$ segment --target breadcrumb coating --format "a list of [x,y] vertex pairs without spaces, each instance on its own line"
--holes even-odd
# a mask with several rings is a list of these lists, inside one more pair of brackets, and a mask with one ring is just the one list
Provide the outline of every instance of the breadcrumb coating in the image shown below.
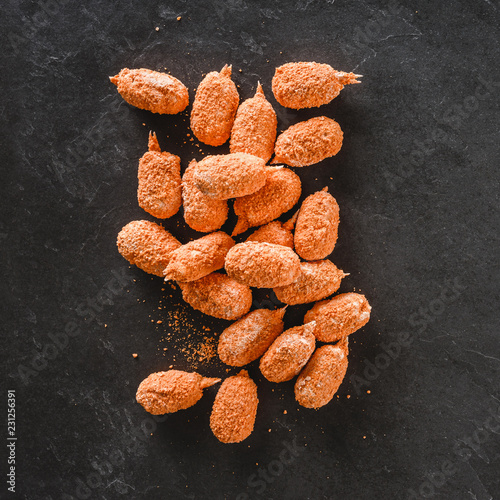
[[195,372],[190,373],[177,370],[171,370],[167,371],[152,373],[140,383],[136,395],[137,402],[143,406],[146,411],[154,415],[160,415],[174,412],[191,407],[200,400],[203,394],[203,389],[218,383],[222,379],[216,378],[206,378]]
[[334,197],[327,192],[327,186],[321,191],[317,192],[307,197],[303,202],[297,216],[294,237],[295,250],[300,257],[306,260],[320,260],[330,255],[334,248],[338,237],[339,213],[339,207]]
[[237,244],[231,248],[226,256],[225,267],[227,274],[236,280],[249,286],[260,288],[272,288],[276,286],[283,286],[293,282],[300,276],[300,259],[291,248],[273,244],[250,241]]
[[348,366],[348,359],[346,346],[342,344],[338,345],[324,345],[316,350],[307,364],[297,378],[294,389],[296,399],[303,407],[317,409],[329,403],[339,388],[345,376]]
[[219,146],[225,143],[229,139],[235,116],[238,108],[239,96],[236,86],[231,79],[232,66],[225,65],[219,73],[215,71],[208,73],[198,86],[192,108],[191,115],[191,128],[197,139],[206,144],[213,146]]
[[342,278],[346,276],[344,272],[336,267],[330,260],[321,260],[323,261],[303,262],[300,263],[301,273],[298,279],[294,282],[286,286],[273,288],[278,300],[288,305],[294,305],[308,303],[322,300],[336,292],[340,286]]
[[275,111],[265,97],[261,84],[259,83],[254,97],[246,100],[239,106],[231,133],[230,148],[230,153],[241,152],[250,154],[260,157],[266,162],[270,159],[273,153],[277,130],[277,119]]
[[175,114],[184,110],[189,105],[189,97],[188,90],[185,85],[177,79],[165,73],[162,73],[143,68],[139,69],[132,69],[124,68],[115,77],[110,77],[110,81],[117,86],[118,91],[125,101],[138,108],[161,114]]
[[240,283],[228,276],[220,273],[214,272],[198,280],[189,282],[178,282],[182,291],[183,299],[194,308],[206,314],[217,318],[229,320],[235,320],[249,312],[252,304],[252,293],[249,287]]
[[177,249],[171,254],[169,263],[165,270],[165,279],[185,282],[197,280],[211,273],[224,267],[224,263],[226,255],[229,250],[235,243],[233,239],[224,232],[220,231],[207,235],[183,245]]
[[302,167],[315,164],[329,157],[335,156],[340,150],[343,142],[343,133],[338,123],[334,120],[324,116],[320,116],[296,124],[291,126],[277,137],[275,148],[275,156],[271,164],[278,164],[283,163],[295,167]]
[[161,219],[168,218],[177,213],[182,203],[181,192],[180,159],[178,156],[163,151],[162,153],[155,133],[149,133],[149,151],[143,155],[139,162],[138,177],[138,203],[140,207],[153,216]]
[[228,205],[226,200],[218,200],[204,194],[196,187],[194,180],[194,172],[197,164],[196,160],[192,160],[184,173],[182,180],[182,195],[184,215],[184,219],[188,226],[197,231],[208,233],[220,229],[227,219],[228,213]]
[[276,69],[272,82],[272,88],[275,98],[282,106],[294,109],[317,107],[328,103],[339,95],[340,91],[348,84],[361,83],[356,79],[362,75],[342,72],[333,69],[330,65],[313,62],[298,62],[284,64]]
[[132,221],[122,228],[117,237],[117,244],[118,250],[123,257],[133,265],[135,265],[144,271],[157,276],[163,276],[163,271],[169,263],[172,252],[181,246],[181,243],[165,229],[154,222],[143,220],[138,221]]
[[251,312],[225,329],[220,336],[218,347],[218,354],[221,360],[228,365],[240,367],[252,362],[262,356],[273,342],[283,331],[284,324],[283,319],[286,308],[283,308],[275,310],[263,309],[258,309]]
[[247,241],[265,242],[285,246],[293,249],[294,245],[293,241],[294,237],[290,229],[285,228],[283,224],[279,221],[273,221],[254,231],[246,240]]
[[370,317],[371,307],[364,295],[356,293],[344,293],[336,296],[331,299],[316,303],[311,310],[306,313],[304,321],[316,321],[315,337],[322,342],[334,342],[342,339],[362,328],[369,321]]
[[235,213],[238,217],[237,223],[232,235],[234,236],[240,234],[250,228],[262,225],[272,221],[292,208],[299,200],[301,193],[301,182],[299,176],[289,169],[285,168],[270,168],[264,186],[260,189],[252,194],[236,199],[234,203],[234,209]]
[[217,155],[207,156],[197,164],[194,173],[194,181],[196,186],[203,194],[219,200],[226,200],[230,198],[245,196],[257,191],[265,185],[268,174],[268,172],[275,170],[265,166],[265,162],[260,158],[244,153],[233,153],[225,155]]
[[253,431],[257,411],[258,403],[257,386],[249,376],[247,370],[241,370],[239,374],[228,378],[224,380],[215,398],[210,419],[210,428],[218,440],[224,443],[237,443],[242,441],[248,437]]
[[284,382],[290,380],[297,375],[306,364],[313,353],[315,348],[315,335],[314,337],[315,321],[303,325],[294,327],[287,330],[280,335],[273,343],[261,359],[260,364],[260,370],[264,377],[271,382]]

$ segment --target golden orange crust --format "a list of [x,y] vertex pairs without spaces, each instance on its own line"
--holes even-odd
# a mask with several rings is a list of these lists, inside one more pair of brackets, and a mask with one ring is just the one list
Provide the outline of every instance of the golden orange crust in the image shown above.
[[229,320],[235,320],[249,312],[252,304],[252,293],[249,287],[240,283],[226,275],[215,272],[198,280],[189,282],[178,282],[182,291],[183,299],[194,308],[206,314],[217,318]]
[[323,190],[315,193],[307,197],[302,204],[297,217],[294,236],[294,240],[295,250],[299,256],[306,260],[321,260],[328,256],[334,249],[338,236],[339,214],[339,207],[334,197],[327,192],[327,187]]
[[277,299],[288,305],[294,305],[308,303],[322,300],[336,292],[340,286],[342,278],[346,276],[343,271],[339,269],[329,260],[321,260],[323,261],[301,262],[301,273],[298,279],[289,285],[281,287],[274,288]]
[[194,171],[198,162],[191,161],[182,178],[182,196],[185,222],[193,229],[200,232],[211,232],[220,229],[226,220],[228,215],[228,205],[226,200],[218,200],[204,194],[196,187],[194,180]]
[[272,221],[253,232],[246,240],[247,241],[265,242],[285,246],[293,249],[294,245],[292,232],[288,229],[286,229],[282,223],[278,221]]
[[181,246],[171,254],[169,263],[165,270],[165,279],[185,282],[199,279],[211,273],[224,267],[225,256],[229,250],[236,242],[224,232],[220,231],[205,236]]
[[272,162],[273,164],[284,163],[290,166],[297,167],[302,167],[315,164],[329,157],[335,156],[340,150],[343,142],[343,133],[339,125],[336,121],[324,116],[320,116],[293,125],[279,135],[275,145],[275,156]]
[[139,69],[133,69],[123,68],[118,75],[110,78],[111,82],[117,86],[118,91],[125,101],[138,108],[161,114],[175,114],[184,110],[189,105],[189,98],[188,89],[177,79],[167,74],[158,72],[143,68]]
[[294,109],[317,107],[328,103],[336,97],[347,84],[361,83],[357,80],[358,75],[336,71],[330,65],[313,62],[298,62],[284,64],[276,69],[272,82],[272,90],[277,101],[283,106]]
[[296,400],[304,407],[317,409],[325,405],[330,402],[340,386],[345,376],[348,366],[348,359],[346,349],[338,345],[325,345],[316,350],[307,364],[298,377],[294,386]]
[[241,152],[251,154],[260,157],[266,162],[270,159],[273,153],[277,130],[277,120],[275,111],[265,97],[262,87],[259,83],[254,97],[246,100],[239,106],[231,133],[230,148],[230,153]]
[[274,170],[265,166],[265,162],[261,158],[243,153],[231,153],[233,154],[208,156],[196,164],[194,171],[194,181],[197,188],[204,194],[213,198],[221,200],[249,195],[259,190],[266,182],[268,172]]
[[221,360],[228,365],[241,367],[257,359],[264,354],[275,339],[282,333],[284,324],[283,317],[286,308],[276,310],[258,309],[251,312],[225,329],[220,336],[218,347],[218,353]]
[[246,242],[240,243],[231,248],[226,256],[225,267],[227,274],[236,280],[249,286],[260,288],[272,288],[276,286],[281,286],[289,284],[296,280],[300,274],[300,259],[290,248],[278,245],[250,241]]
[[248,228],[262,225],[272,221],[292,208],[299,200],[301,193],[301,181],[297,174],[286,168],[273,168],[270,169],[263,187],[252,194],[236,199],[234,203],[234,209],[235,213],[238,217],[238,222],[233,232],[233,236],[245,232]]
[[266,379],[272,382],[284,382],[290,380],[299,373],[306,364],[314,351],[315,347],[315,337],[313,333],[315,326],[314,321],[304,325],[291,328],[282,333],[273,343],[261,359],[260,364],[260,371]]
[[316,303],[311,310],[306,313],[304,321],[316,321],[315,337],[322,342],[334,342],[342,339],[362,328],[370,319],[371,307],[364,295],[356,293],[346,293],[335,296],[331,299]]
[[180,159],[178,156],[165,152],[161,152],[155,133],[150,133],[149,138],[149,151],[145,153],[139,161],[138,178],[138,203],[140,207],[153,216],[161,219],[168,218],[177,213],[182,203],[181,192]]
[[219,441],[226,443],[237,443],[242,441],[248,437],[253,431],[257,411],[258,403],[257,386],[248,375],[247,370],[242,370],[238,375],[230,377],[224,380],[215,398],[210,419],[210,428]]
[[163,271],[168,265],[172,252],[182,245],[181,243],[165,229],[159,225],[149,221],[143,220],[131,222],[122,228],[117,237],[117,246],[121,255],[132,264],[146,272],[158,276],[163,276]]
[[219,146],[225,143],[229,139],[239,101],[239,97],[237,89],[234,83],[231,79],[231,66],[226,66],[219,72],[209,72],[199,85],[197,89],[191,112],[191,128],[195,136],[203,143],[214,146]]
[[172,413],[192,406],[199,401],[203,394],[203,389],[220,382],[220,378],[205,378],[195,372],[190,373],[177,370],[168,370],[170,371],[152,373],[140,383],[136,395],[137,402],[143,406],[146,411],[154,415],[161,415],[167,413]]

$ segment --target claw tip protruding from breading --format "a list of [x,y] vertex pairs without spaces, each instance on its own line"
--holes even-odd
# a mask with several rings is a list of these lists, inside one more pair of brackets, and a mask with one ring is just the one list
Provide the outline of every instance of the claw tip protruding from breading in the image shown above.
[[326,186],[320,191],[324,192],[328,192],[328,186]]
[[227,65],[227,64],[221,69],[220,74],[220,75],[224,77],[231,78],[232,70],[232,65]]
[[344,85],[362,83],[357,79],[362,77],[364,75],[358,75],[353,73],[349,73],[338,71],[335,75],[339,82],[340,83]]
[[240,215],[238,219],[237,223],[231,235],[233,237],[238,235],[244,232],[250,228],[248,221],[245,217]]
[[150,151],[161,152],[161,149],[158,142],[157,137],[155,132],[149,132],[148,146],[148,150]]
[[220,382],[222,380],[219,378],[209,378],[203,377],[202,381],[200,383],[200,387],[203,389],[210,387]]
[[265,95],[261,84],[259,80],[256,91],[255,96],[260,96],[265,97]]
[[298,215],[300,210],[297,210],[293,216],[289,220],[284,223],[283,224],[283,228],[292,232],[295,226]]

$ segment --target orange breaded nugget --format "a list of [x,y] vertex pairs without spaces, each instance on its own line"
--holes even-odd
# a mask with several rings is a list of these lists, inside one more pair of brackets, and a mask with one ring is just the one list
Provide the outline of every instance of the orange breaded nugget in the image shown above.
[[224,267],[224,263],[226,255],[229,250],[236,242],[224,232],[220,231],[205,236],[181,246],[171,254],[169,263],[165,270],[165,279],[185,282],[197,280],[211,273]]
[[340,150],[343,142],[343,133],[339,125],[335,120],[323,116],[313,118],[293,125],[279,135],[275,145],[275,156],[271,164],[285,163],[290,166],[297,167],[302,167],[315,164],[329,157],[335,156]]
[[226,256],[225,265],[226,272],[234,279],[249,286],[260,288],[272,288],[276,286],[283,286],[291,283],[299,277],[300,273],[300,260],[293,250],[288,247],[273,244],[250,241],[237,244],[231,248]]
[[194,171],[198,162],[192,160],[184,173],[182,180],[182,196],[185,222],[193,229],[200,232],[211,232],[220,229],[226,220],[228,215],[228,205],[226,200],[217,200],[202,193],[196,186],[194,180]]
[[123,257],[131,263],[146,272],[158,276],[163,276],[163,272],[169,262],[172,252],[182,245],[181,243],[165,229],[159,225],[149,221],[143,220],[131,222],[122,228],[117,237],[117,244],[118,250]]
[[118,91],[125,101],[138,108],[161,114],[175,114],[184,110],[189,105],[189,100],[188,89],[177,79],[167,74],[158,72],[143,68],[139,69],[132,69],[124,68],[115,77],[110,77],[110,81],[117,86]]
[[254,97],[246,100],[239,106],[231,133],[230,148],[231,153],[241,152],[251,154],[260,157],[266,162],[270,159],[273,153],[277,130],[277,121],[276,114],[270,103],[266,99],[261,84],[259,83]]
[[316,350],[305,367],[299,375],[295,384],[295,397],[299,404],[307,408],[319,408],[330,402],[340,386],[345,376],[348,366],[347,345],[342,343],[334,345],[326,345],[321,347]]
[[201,142],[213,146],[219,146],[225,143],[229,139],[239,101],[239,97],[237,89],[234,83],[231,79],[231,66],[225,65],[219,73],[215,71],[208,73],[198,86],[192,108],[191,115],[191,128],[194,134]]
[[338,95],[345,85],[360,83],[357,79],[360,75],[342,72],[333,69],[330,65],[313,62],[299,62],[284,64],[276,69],[272,82],[272,90],[277,101],[283,106],[294,109],[317,107],[328,103]]
[[322,261],[304,262],[300,263],[301,273],[298,279],[289,285],[280,287],[275,287],[274,291],[278,300],[288,305],[295,305],[313,302],[324,299],[337,291],[340,286],[342,278],[346,276],[344,272],[336,267],[330,260],[323,260]]
[[223,274],[214,272],[198,280],[189,282],[178,282],[182,291],[183,299],[194,308],[206,314],[217,318],[229,320],[235,320],[249,312],[252,304],[252,293],[249,287],[240,283],[228,276]]
[[299,177],[292,170],[285,168],[275,168],[269,170],[264,186],[260,189],[252,194],[236,199],[234,203],[234,209],[235,213],[238,217],[238,222],[233,232],[233,236],[245,232],[248,228],[262,225],[272,221],[292,208],[299,200],[301,193],[301,182]]
[[246,240],[247,241],[265,242],[285,246],[293,249],[294,245],[293,240],[294,238],[292,232],[288,229],[279,221],[272,221],[253,232]]
[[304,325],[291,328],[282,333],[273,343],[261,359],[260,364],[260,371],[266,379],[272,382],[284,382],[290,380],[299,373],[306,364],[314,351],[315,347],[315,337],[313,333],[315,326],[315,322],[311,322]]
[[178,156],[165,152],[161,152],[155,133],[149,133],[149,151],[144,154],[140,160],[138,174],[138,202],[140,207],[153,216],[161,219],[170,217],[177,213],[182,203],[181,192],[180,159]]
[[197,188],[204,194],[216,199],[223,200],[248,195],[257,191],[264,186],[269,172],[275,169],[265,166],[264,160],[255,156],[244,153],[231,153],[233,154],[208,156],[196,164],[194,172],[194,181]]
[[304,200],[298,213],[294,236],[294,240],[295,250],[299,256],[306,260],[321,260],[328,256],[334,249],[338,236],[339,214],[339,207],[334,197],[327,192],[328,187],[309,196]]
[[169,371],[153,373],[143,380],[139,386],[136,395],[136,399],[144,408],[148,412],[154,415],[161,415],[167,413],[172,413],[193,406],[203,396],[203,389],[218,383],[222,379],[216,378],[206,378],[195,372],[190,373],[177,370],[169,370]]
[[369,321],[370,317],[371,307],[364,295],[356,293],[345,293],[336,296],[331,299],[316,303],[311,310],[306,313],[304,321],[316,321],[316,329],[314,333],[318,340],[324,342],[333,342],[340,340],[357,331]]
[[282,333],[284,324],[283,317],[286,308],[276,310],[258,309],[251,312],[225,329],[220,336],[218,347],[218,353],[221,360],[228,365],[241,367],[257,359],[264,354],[275,339]]
[[230,377],[224,380],[215,398],[210,419],[210,428],[219,441],[226,443],[237,443],[242,441],[248,437],[253,431],[258,405],[257,387],[248,374],[247,370],[241,370],[238,375]]

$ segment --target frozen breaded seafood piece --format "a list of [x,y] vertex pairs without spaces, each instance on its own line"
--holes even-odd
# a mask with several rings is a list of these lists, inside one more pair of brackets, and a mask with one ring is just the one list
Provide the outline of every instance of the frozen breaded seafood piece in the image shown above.
[[324,345],[316,350],[309,361],[296,380],[294,391],[296,400],[304,407],[317,409],[325,405],[330,402],[340,386],[345,376],[348,365],[347,349],[344,345],[340,344],[334,345]]
[[210,428],[219,441],[223,443],[237,443],[242,441],[248,437],[253,431],[257,411],[258,403],[257,386],[249,376],[247,370],[241,370],[236,376],[232,376],[224,380],[215,398],[210,419]]
[[180,158],[167,152],[161,152],[155,133],[149,133],[149,151],[145,153],[139,161],[138,180],[138,202],[140,207],[153,216],[161,219],[168,218],[177,213],[182,203],[181,192]]
[[135,265],[146,272],[161,277],[169,262],[172,252],[182,245],[180,242],[166,230],[161,226],[153,222],[142,220],[137,221],[132,221],[122,228],[117,237],[117,246],[120,253],[130,264]]
[[183,245],[177,249],[171,254],[169,263],[165,270],[165,279],[183,282],[194,281],[224,267],[224,263],[226,255],[229,250],[235,243],[233,239],[223,232],[219,231],[207,235]]
[[250,241],[237,244],[231,248],[226,256],[225,267],[227,274],[239,282],[252,287],[263,288],[272,288],[278,286],[283,286],[293,282],[300,276],[300,260],[293,250],[288,247],[267,243],[263,243]]
[[215,231],[221,228],[228,216],[228,205],[226,200],[218,200],[204,194],[196,187],[194,180],[194,171],[198,162],[192,160],[184,173],[182,180],[182,195],[184,215],[185,222],[193,229],[197,231],[206,233]]
[[218,383],[222,379],[216,378],[206,378],[195,372],[190,373],[177,370],[171,370],[167,371],[152,373],[140,383],[136,395],[136,399],[144,408],[148,412],[154,415],[160,415],[174,412],[191,407],[201,399],[204,389]]
[[247,241],[265,242],[285,246],[293,249],[294,245],[293,241],[294,237],[290,229],[285,228],[283,224],[279,221],[273,221],[254,231],[246,240]]
[[338,95],[345,85],[360,83],[358,79],[361,75],[334,70],[330,65],[313,62],[298,62],[284,64],[276,69],[272,82],[272,88],[275,98],[282,106],[294,109],[317,107],[328,103]]
[[258,309],[251,312],[225,329],[220,336],[218,347],[218,354],[221,360],[228,365],[240,367],[252,362],[262,356],[273,342],[283,331],[284,324],[283,319],[286,308],[276,309],[277,310],[262,309]]
[[294,305],[308,303],[322,300],[336,292],[340,286],[342,278],[346,276],[344,272],[336,267],[330,260],[323,260],[322,261],[304,262],[300,263],[301,273],[298,279],[294,282],[288,285],[280,287],[275,287],[274,291],[278,300],[288,305]]
[[248,195],[257,191],[264,186],[269,172],[276,169],[266,166],[262,159],[255,156],[244,153],[231,153],[233,154],[208,156],[196,164],[194,171],[194,181],[197,188],[204,194],[216,199],[223,200]]
[[184,110],[189,105],[189,100],[188,89],[177,79],[165,73],[158,72],[143,68],[139,69],[132,69],[124,68],[115,77],[110,77],[110,81],[117,86],[118,91],[126,102],[138,108],[161,114],[175,114]]
[[296,124],[291,126],[277,137],[275,148],[275,156],[272,163],[277,164],[283,163],[293,167],[302,167],[315,164],[327,158],[334,156],[340,151],[343,140],[343,133],[338,123],[334,120],[324,116],[320,116]]
[[315,304],[305,315],[304,322],[316,321],[316,329],[314,333],[317,339],[322,342],[334,342],[342,339],[362,328],[370,319],[371,307],[364,295],[356,293],[344,293],[336,296],[329,300],[322,301]]
[[260,364],[260,371],[266,379],[272,382],[284,382],[290,380],[299,373],[306,364],[313,353],[315,348],[315,338],[314,333],[315,323],[311,322],[304,325],[291,328],[282,333],[273,343],[261,359]]
[[338,236],[339,214],[339,207],[334,197],[327,192],[328,187],[309,196],[304,200],[298,214],[295,228],[294,239],[295,250],[299,256],[306,260],[321,260],[328,256],[334,249]]
[[231,133],[230,148],[231,153],[241,152],[250,154],[260,157],[266,162],[270,159],[274,151],[274,143],[276,138],[277,128],[277,119],[275,111],[265,97],[261,84],[259,83],[254,97],[246,100],[239,106]]
[[229,139],[239,101],[239,97],[237,89],[231,78],[232,66],[225,65],[219,73],[215,71],[208,73],[198,86],[192,108],[191,115],[191,128],[197,139],[206,144],[213,146],[219,146],[225,143]]
[[199,310],[203,313],[217,318],[229,320],[235,320],[249,312],[252,304],[252,293],[249,287],[238,282],[225,274],[215,272],[195,281],[187,282],[178,282],[182,291],[183,299],[195,309]]
[[238,222],[233,232],[233,236],[241,233],[252,227],[260,226],[272,221],[292,208],[299,200],[301,193],[301,181],[297,174],[286,168],[269,169],[269,171],[264,186],[252,194],[236,199],[234,203],[234,209],[235,213],[238,217]]

